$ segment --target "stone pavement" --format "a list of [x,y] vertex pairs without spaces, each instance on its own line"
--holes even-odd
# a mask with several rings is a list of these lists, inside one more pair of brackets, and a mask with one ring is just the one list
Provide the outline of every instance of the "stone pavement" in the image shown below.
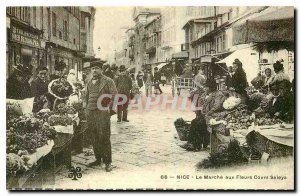
[[[168,110],[168,111],[156,108],[147,112],[134,110],[129,112],[128,118],[131,122],[125,122],[117,123],[117,118],[115,114],[111,119],[111,128],[112,132],[111,136],[113,165],[117,167],[108,175],[122,175],[127,172],[144,171],[165,171],[184,170],[195,171],[195,165],[203,159],[208,157],[209,151],[189,152],[178,146],[185,143],[179,140],[176,130],[174,126],[174,121],[178,118],[182,117],[186,120],[192,120],[196,115],[190,111]],[[87,156],[83,153],[73,156],[72,157],[72,165],[81,167],[83,176],[82,178],[88,179],[91,174],[99,173],[99,177],[105,174],[104,168],[96,167],[89,167],[87,164],[95,160],[93,155]],[[63,169],[56,177],[56,185],[60,185],[64,180],[71,181],[67,177],[68,171]],[[161,87],[165,94],[171,91],[170,86]],[[86,152],[88,149],[84,149]],[[158,178],[160,173],[158,172]]]
[[[285,189],[292,186],[293,182],[294,157],[282,158],[278,160],[274,160],[269,164],[252,164],[219,169],[210,169],[198,171],[195,170],[195,165],[202,160],[208,157],[209,151],[192,152],[188,152],[178,146],[184,143],[177,138],[177,134],[173,123],[178,118],[182,117],[186,120],[193,120],[195,113],[188,111],[172,110],[162,111],[157,108],[148,112],[130,111],[128,118],[130,122],[125,122],[117,123],[116,115],[111,118],[112,132],[111,138],[112,146],[113,165],[117,167],[111,172],[105,172],[104,166],[89,167],[88,163],[95,161],[94,156],[85,156],[84,153],[72,156],[72,165],[76,167],[81,167],[82,171],[82,178],[75,180],[68,178],[68,169],[61,170],[56,177],[54,186],[46,185],[43,188],[74,189],[99,189],[103,190],[108,189],[116,189],[120,190],[131,189],[217,189],[265,189],[265,185],[268,184],[269,188],[278,189]],[[270,175],[286,177],[285,180],[272,180],[268,179],[256,180],[239,180],[237,179],[229,181],[219,180],[200,180],[195,176],[205,176],[203,175],[218,176],[232,176],[236,175],[247,176],[265,176]],[[169,91],[168,87],[162,87],[165,94]],[[184,175],[185,179],[177,178]],[[86,151],[90,149],[83,149]]]

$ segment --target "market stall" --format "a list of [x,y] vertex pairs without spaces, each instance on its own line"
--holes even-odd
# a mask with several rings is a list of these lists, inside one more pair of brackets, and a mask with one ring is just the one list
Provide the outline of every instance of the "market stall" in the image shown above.
[[[51,93],[58,99],[65,100],[65,103],[54,104],[53,110],[47,109],[43,109],[36,113],[32,113],[33,104],[33,98],[24,100],[13,100],[7,99],[7,155],[6,157],[7,161],[6,165],[7,169],[7,188],[28,188],[33,183],[33,187],[41,187],[44,181],[50,181],[54,182],[55,178],[55,173],[64,166],[71,167],[71,144],[74,133],[74,127],[78,126],[79,120],[78,112],[74,107],[75,103],[71,104],[68,98],[73,94],[73,90],[63,91],[67,88],[64,88],[65,80],[63,83],[59,81],[50,84]],[[72,88],[72,85],[67,85]],[[60,92],[60,94],[54,91]]]

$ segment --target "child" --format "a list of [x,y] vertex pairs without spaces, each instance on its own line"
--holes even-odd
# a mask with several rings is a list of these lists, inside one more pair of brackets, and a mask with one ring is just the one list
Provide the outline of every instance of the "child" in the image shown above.
[[196,111],[196,118],[192,120],[189,134],[188,141],[185,145],[184,145],[180,147],[184,148],[189,151],[200,151],[202,147],[206,149],[209,143],[209,132],[207,131],[207,127],[205,118],[200,109],[197,111]]

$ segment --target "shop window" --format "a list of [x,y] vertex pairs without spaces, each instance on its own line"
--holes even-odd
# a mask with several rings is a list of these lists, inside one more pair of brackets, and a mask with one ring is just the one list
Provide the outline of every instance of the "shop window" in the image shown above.
[[53,11],[52,16],[52,32],[53,36],[56,36],[56,32],[57,28],[56,23],[56,15]]

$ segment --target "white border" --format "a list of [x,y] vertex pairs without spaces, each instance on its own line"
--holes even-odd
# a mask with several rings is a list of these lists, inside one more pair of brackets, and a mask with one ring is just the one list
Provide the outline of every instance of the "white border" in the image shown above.
[[[6,189],[6,182],[5,178],[6,174],[5,161],[6,163],[6,155],[5,148],[6,150],[5,122],[6,124],[5,115],[5,103],[6,95],[3,93],[6,92],[6,74],[4,70],[6,70],[6,59],[4,55],[6,52],[6,6],[64,6],[68,5],[71,6],[75,5],[80,6],[148,6],[186,6],[190,5],[197,6],[206,6],[210,5],[213,6],[217,5],[221,6],[260,6],[264,5],[273,6],[295,6],[296,9],[299,8],[300,1],[294,0],[267,0],[269,1],[255,0],[248,1],[234,0],[229,1],[221,0],[213,0],[215,1],[201,0],[195,1],[189,0],[143,0],[106,0],[108,1],[102,0],[74,0],[70,1],[54,0],[49,1],[33,0],[19,0],[17,1],[0,1],[0,11],[1,15],[0,20],[0,34],[1,32],[0,41],[0,51],[2,58],[0,58],[2,69],[0,77],[2,81],[0,83],[0,92],[3,92],[1,99],[1,117],[0,119],[1,131],[0,143],[2,144],[0,148],[0,154],[1,160],[0,162],[2,166],[1,168],[2,178],[0,178],[0,185],[2,194],[6,195],[11,194]],[[297,154],[298,162],[299,164],[299,149],[297,149]],[[46,194],[52,194],[59,195],[62,193],[56,193],[52,192]],[[296,141],[299,141],[299,133],[297,133]],[[297,92],[299,89],[299,80],[298,78],[297,87]],[[257,195],[261,195],[262,193],[251,192]],[[297,58],[299,55],[299,51],[296,47],[297,54]],[[102,192],[97,193],[102,195],[108,193]],[[299,123],[299,114],[297,120]],[[173,192],[166,194],[175,194]],[[299,190],[299,182],[297,187]],[[199,194],[207,194],[202,192]],[[159,193],[164,195],[167,193]],[[296,173],[295,175],[297,178],[298,176]],[[298,32],[298,36],[300,31],[295,31]],[[241,193],[244,194],[250,194],[248,193]],[[81,192],[80,195],[84,193]],[[299,170],[299,166],[297,169]]]

